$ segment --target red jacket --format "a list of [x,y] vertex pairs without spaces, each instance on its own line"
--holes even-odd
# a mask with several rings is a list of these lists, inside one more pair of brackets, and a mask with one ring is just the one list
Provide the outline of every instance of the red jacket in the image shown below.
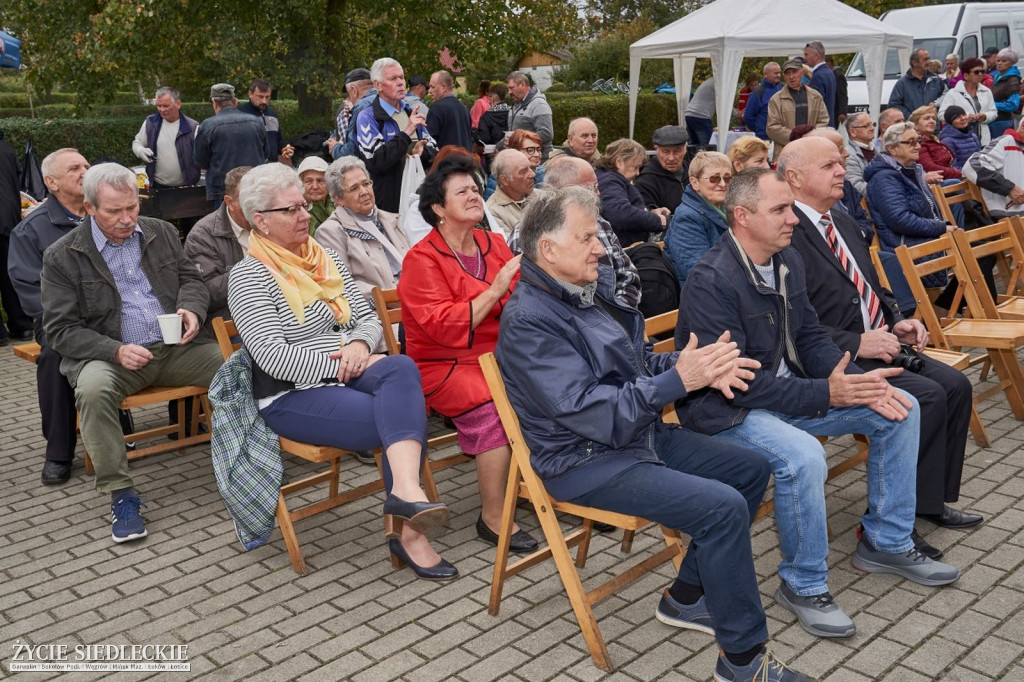
[[483,354],[494,351],[497,342],[500,315],[518,279],[516,275],[510,288],[476,329],[469,328],[472,317],[471,301],[488,289],[500,268],[514,256],[502,238],[484,230],[474,230],[474,237],[486,264],[481,280],[466,272],[438,231],[434,229],[408,252],[404,260],[398,288],[406,340],[406,351],[420,369],[427,406],[444,416],[455,417],[492,400],[477,359]]
[[961,171],[952,166],[955,156],[948,146],[938,140],[922,135],[920,153],[918,161],[926,172],[941,171],[944,180],[961,178]]

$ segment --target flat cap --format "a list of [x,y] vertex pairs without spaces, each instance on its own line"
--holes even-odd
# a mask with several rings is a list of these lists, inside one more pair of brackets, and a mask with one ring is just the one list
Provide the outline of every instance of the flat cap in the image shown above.
[[210,90],[210,95],[211,99],[231,99],[235,98],[235,89],[233,85],[224,83],[219,83],[212,86]]
[[371,79],[371,75],[369,70],[365,68],[357,68],[348,72],[346,75],[344,84],[346,85],[355,82]]
[[297,170],[298,175],[301,177],[303,173],[312,170],[324,173],[328,170],[328,165],[326,161],[317,155],[309,155],[304,158],[300,164]]
[[419,85],[428,86],[428,82],[423,76],[419,75],[413,75],[408,79],[409,87]]
[[654,146],[681,146],[687,144],[688,140],[687,130],[684,126],[672,125],[667,125],[655,130],[652,137]]

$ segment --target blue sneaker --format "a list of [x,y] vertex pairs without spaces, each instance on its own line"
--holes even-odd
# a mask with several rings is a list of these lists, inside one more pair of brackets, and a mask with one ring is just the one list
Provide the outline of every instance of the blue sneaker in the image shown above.
[[746,666],[736,666],[730,662],[724,653],[720,655],[714,672],[714,679],[719,682],[812,682],[812,679],[789,668],[778,659],[766,648],[762,653],[757,656]]
[[703,594],[697,602],[691,605],[684,605],[672,598],[666,589],[656,610],[656,618],[663,623],[676,627],[699,631],[714,636],[714,624],[710,613],[707,608],[705,598]]
[[146,537],[147,533],[144,521],[140,513],[140,508],[144,506],[139,497],[132,495],[125,495],[111,505],[112,527],[112,538],[114,542],[121,543]]

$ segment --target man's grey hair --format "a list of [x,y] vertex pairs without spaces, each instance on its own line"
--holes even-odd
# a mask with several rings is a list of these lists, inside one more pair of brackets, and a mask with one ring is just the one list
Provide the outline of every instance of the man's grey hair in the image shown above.
[[766,77],[771,66],[777,67],[781,69],[781,66],[776,62],[772,61],[765,64],[762,70],[762,74]]
[[908,130],[915,130],[915,124],[910,122],[904,122],[891,125],[884,134],[882,140],[883,149],[887,151],[895,147],[900,143],[902,135]]
[[733,176],[728,188],[723,204],[722,209],[726,216],[727,223],[732,227],[735,219],[734,212],[735,208],[741,206],[751,211],[755,211],[758,204],[762,198],[760,185],[762,177],[770,174],[781,182],[786,183],[784,176],[776,170],[758,167],[747,169]]
[[579,123],[586,122],[593,124],[595,128],[597,128],[596,123],[592,119],[585,117],[577,117],[579,118],[572,119],[569,124],[567,134],[572,137],[576,127]]
[[455,84],[451,74],[445,70],[439,70],[432,75],[436,76],[441,86],[447,90],[454,90]]
[[543,183],[544,189],[558,189],[579,184],[582,171],[591,166],[588,162],[577,157],[559,156],[549,161],[545,166],[545,173]]
[[910,65],[912,65],[920,59],[921,54],[928,52],[928,49],[918,47],[911,51],[910,58]]
[[866,112],[856,112],[848,116],[844,124],[848,135],[849,135],[852,128],[863,118],[870,120],[870,115]]
[[585,212],[596,220],[600,213],[600,204],[595,194],[582,187],[568,186],[536,197],[529,205],[522,216],[519,228],[519,242],[523,254],[527,259],[536,262],[539,242],[544,236],[564,230],[568,207],[575,206]]
[[175,88],[168,86],[163,86],[158,89],[155,94],[155,99],[158,99],[163,96],[168,95],[176,102],[180,102],[181,100],[179,91]]
[[68,153],[79,153],[76,148],[61,148],[50,153],[41,161],[41,173],[44,178],[48,176],[53,176],[56,171],[55,167],[57,158],[62,155]]
[[496,154],[491,165],[491,171],[500,184],[503,177],[507,176],[514,159],[518,156],[528,159],[523,152],[515,149],[505,149]]
[[94,207],[98,207],[98,197],[101,187],[107,186],[117,191],[138,193],[138,187],[135,173],[124,166],[112,162],[92,166],[85,174],[83,178],[83,192],[85,201]]
[[891,107],[884,110],[880,113],[878,121],[878,128],[880,132],[883,127],[887,128],[896,117],[897,115],[901,116],[903,115],[901,110],[895,107]]
[[325,173],[325,179],[330,196],[337,201],[341,200],[345,194],[342,182],[345,174],[349,171],[355,169],[362,170],[369,180],[369,174],[363,160],[353,156],[342,156],[332,162]]
[[374,81],[379,81],[383,80],[384,69],[396,66],[401,68],[401,64],[395,59],[387,57],[383,57],[374,61],[370,68],[371,78]]
[[277,207],[270,204],[277,194],[291,187],[303,190],[302,182],[295,170],[280,163],[269,163],[252,168],[242,179],[239,189],[239,202],[244,215],[250,224],[254,225],[254,215],[264,209]]
[[506,82],[514,82],[529,85],[529,79],[523,72],[519,71],[512,71],[506,79]]

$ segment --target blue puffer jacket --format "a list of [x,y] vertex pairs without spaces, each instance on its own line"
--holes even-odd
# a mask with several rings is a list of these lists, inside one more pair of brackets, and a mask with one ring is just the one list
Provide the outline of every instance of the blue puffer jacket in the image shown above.
[[520,279],[502,314],[496,354],[512,405],[519,416],[524,437],[531,450],[531,463],[551,495],[558,500],[572,499],[590,491],[639,461],[659,462],[653,448],[655,429],[662,428],[660,416],[663,406],[685,396],[686,392],[674,366],[678,353],[653,354],[644,340],[644,320],[636,309],[614,303],[614,273],[609,266],[599,265],[598,299],[589,307],[525,257],[521,263]]
[[[918,163],[911,168],[902,167],[890,154],[880,153],[866,166],[864,176],[867,182],[867,199],[871,215],[883,250],[892,252],[901,244],[911,246],[929,241],[945,233],[946,225],[925,182],[923,169]],[[942,287],[947,283],[946,273],[936,273],[926,277],[924,281],[926,287]]]
[[955,158],[952,165],[958,169],[962,169],[968,158],[981,149],[981,144],[977,135],[969,128],[961,130],[947,124],[942,128],[939,138],[941,142],[945,144],[953,151]]
[[673,263],[680,286],[684,284],[690,271],[711,247],[715,245],[728,228],[721,214],[711,206],[688,184],[683,193],[682,201],[673,216],[665,236],[665,254]]
[[[792,246],[774,255],[772,259],[778,290],[766,285],[730,234],[717,243],[693,270],[682,292],[675,336],[677,346],[695,332],[700,346],[715,342],[726,329],[742,354],[762,363],[745,392],[736,391],[734,399],[728,399],[717,390],[707,388],[690,394],[678,413],[683,426],[704,434],[714,434],[742,423],[750,409],[767,409],[795,416],[813,417],[823,415],[829,408],[828,377],[844,355],[818,320],[807,293],[803,259]],[[775,374],[784,358],[793,376],[781,378]],[[863,373],[852,362],[847,368],[847,374]]]
[[611,170],[599,170],[596,172],[601,198],[601,214],[609,223],[624,248],[636,242],[645,242],[652,233],[663,232],[663,227],[659,215],[647,211],[641,193],[621,173]]

